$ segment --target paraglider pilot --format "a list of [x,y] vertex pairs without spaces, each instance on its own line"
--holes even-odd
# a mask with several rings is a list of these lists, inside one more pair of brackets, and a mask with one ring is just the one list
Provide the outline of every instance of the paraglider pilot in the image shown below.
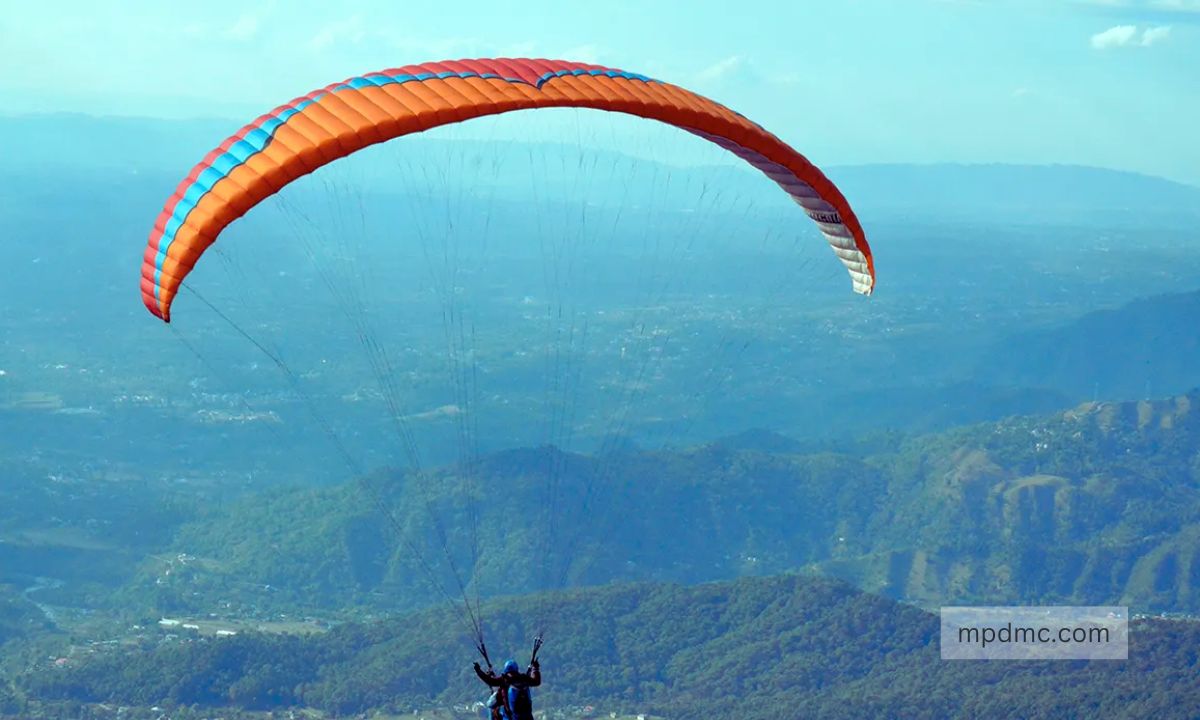
[[490,669],[485,672],[477,661],[474,665],[474,669],[479,678],[487,685],[495,690],[488,704],[491,709],[491,720],[533,720],[532,703],[530,688],[539,686],[541,682],[540,667],[538,660],[534,658],[525,674],[520,672],[518,663],[511,658],[506,662],[500,675]]

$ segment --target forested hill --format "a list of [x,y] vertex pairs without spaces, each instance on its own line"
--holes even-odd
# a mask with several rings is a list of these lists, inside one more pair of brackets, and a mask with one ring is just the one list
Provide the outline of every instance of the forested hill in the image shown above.
[[823,568],[856,580],[864,587],[937,604],[953,597],[969,601],[1094,603],[1113,601],[1138,607],[1196,612],[1200,603],[1200,554],[1196,550],[1200,527],[1200,392],[1151,402],[1089,403],[1051,417],[1018,417],[910,441],[896,453],[876,458],[889,468],[888,523],[875,526],[876,537],[888,537],[874,552],[826,563]]
[[1200,291],[1144,298],[1117,308],[1096,311],[1059,326],[1022,333],[997,344],[979,365],[978,374],[996,383],[1031,388],[1048,388],[1080,398],[1123,398],[1154,397],[1193,388],[1200,377],[1200,328],[1195,321],[1200,315]]
[[36,606],[21,596],[16,588],[0,583],[0,647],[10,641],[19,639],[49,628],[50,624]]
[[[936,616],[858,591],[838,581],[784,576],[689,587],[670,585],[615,586],[548,596],[509,599],[485,607],[490,649],[524,658],[540,617],[546,619],[547,643],[542,653],[545,682],[536,699],[542,708],[594,705],[602,716],[619,711],[674,718],[735,717],[747,719],[892,717],[900,707],[905,718],[1075,718],[1082,707],[1091,718],[1185,718],[1200,702],[1195,648],[1200,642],[1200,624],[1180,621],[1136,622],[1129,662],[1066,663],[945,662],[939,659]],[[134,645],[111,645],[76,656],[64,667],[34,666],[18,681],[29,707],[41,713],[69,707],[78,717],[85,709],[75,703],[106,703],[136,706],[193,707],[191,717],[209,716],[204,709],[219,706],[261,710],[303,706],[343,715],[381,709],[408,714],[413,708],[463,706],[485,695],[471,671],[471,644],[455,635],[460,626],[451,613],[439,609],[380,624],[342,626],[318,636],[244,634],[230,639],[146,632]]]
[[[392,611],[438,601],[420,561],[430,564],[443,588],[455,588],[449,558],[471,586],[487,597],[559,587],[648,580],[693,583],[806,568],[847,578],[863,589],[932,606],[953,602],[1098,604],[1127,603],[1143,611],[1200,612],[1200,456],[1200,393],[1153,402],[1087,404],[1057,415],[1015,418],[902,441],[884,440],[869,454],[763,452],[745,437],[688,451],[633,452],[600,457],[569,455],[550,448],[511,451],[484,458],[467,473],[447,468],[418,479],[383,473],[339,487],[273,491],[209,513],[180,531],[173,552],[149,559],[122,601],[162,612],[208,612],[217,604],[251,613],[300,607],[316,612],[366,605]],[[406,534],[402,541],[374,501],[379,497]],[[474,557],[471,530],[477,522],[480,553]]]

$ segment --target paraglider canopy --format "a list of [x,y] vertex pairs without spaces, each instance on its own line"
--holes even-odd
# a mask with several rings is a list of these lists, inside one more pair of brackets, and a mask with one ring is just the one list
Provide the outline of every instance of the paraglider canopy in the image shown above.
[[435,127],[488,115],[550,107],[582,107],[624,113],[670,124],[704,138],[732,152],[766,174],[804,208],[848,270],[856,293],[871,294],[875,281],[872,255],[862,228],[844,196],[825,175],[798,152],[754,122],[717,103],[675,85],[617,69],[568,61],[524,59],[479,59],[411,65],[358,76],[321,88],[279,107],[248,124],[207,155],[179,184],[154,223],[144,255],[141,283],[142,300],[151,312],[169,323],[172,303],[183,281],[205,251],[229,224],[294,180],[364,147]]

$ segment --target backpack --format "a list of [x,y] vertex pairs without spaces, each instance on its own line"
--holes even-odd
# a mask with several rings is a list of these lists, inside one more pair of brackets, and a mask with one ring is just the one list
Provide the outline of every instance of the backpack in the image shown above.
[[509,688],[509,703],[512,708],[514,716],[514,720],[533,720],[531,689],[526,686],[520,685],[518,686],[513,686]]

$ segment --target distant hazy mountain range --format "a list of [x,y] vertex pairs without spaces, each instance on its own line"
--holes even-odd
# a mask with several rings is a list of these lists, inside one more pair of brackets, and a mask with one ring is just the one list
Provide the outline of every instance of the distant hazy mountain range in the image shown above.
[[[1193,218],[1200,216],[1200,188],[1135,173],[1079,166],[892,164],[825,167],[862,215],[967,219],[1003,219],[1017,224],[1054,219],[1066,222],[1148,222],[1150,217]],[[5,158],[0,174],[36,169],[46,172],[86,173],[97,170],[182,177],[200,158],[240,126],[232,120],[175,121],[54,114],[33,116],[0,117],[0,156]],[[452,153],[461,156],[473,147],[488,158],[517,159],[558,146],[558,154],[578,152],[577,148],[534,143],[429,140],[404,139],[404,152],[415,161],[425,157],[435,164]],[[725,177],[731,188],[750,192],[765,185],[754,172],[731,172]],[[628,188],[609,193],[600,185],[590,188],[599,202],[628,201]],[[640,182],[664,184],[665,174],[639,173]],[[784,194],[764,193],[762,203],[788,204]],[[592,154],[604,163],[620,161],[620,156],[610,151]],[[540,168],[549,187],[554,187],[554,166]],[[674,168],[676,186],[686,169]],[[671,198],[659,187],[657,196]]]
[[1115,309],[1095,311],[1069,323],[1016,335],[993,348],[980,364],[980,375],[995,382],[1035,388],[1050,388],[1079,397],[1137,397],[1148,398],[1182,391],[1200,384],[1200,291],[1142,299]]

